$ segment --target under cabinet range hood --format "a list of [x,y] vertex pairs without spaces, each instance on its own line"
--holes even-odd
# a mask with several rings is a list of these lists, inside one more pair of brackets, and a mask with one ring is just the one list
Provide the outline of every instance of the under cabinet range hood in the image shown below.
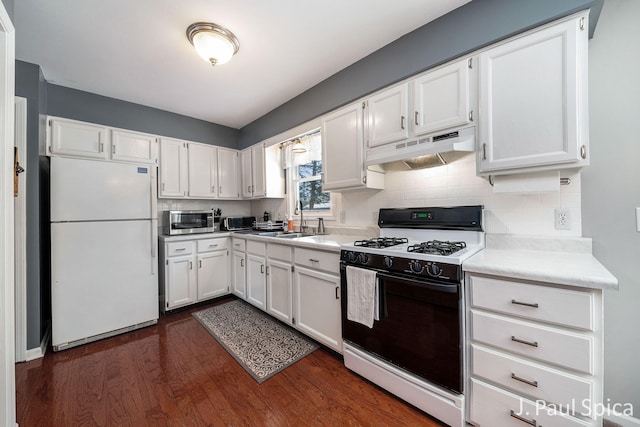
[[366,155],[366,166],[381,165],[401,161],[408,169],[417,169],[438,166],[447,164],[475,150],[475,125],[446,132],[388,144],[368,149]]

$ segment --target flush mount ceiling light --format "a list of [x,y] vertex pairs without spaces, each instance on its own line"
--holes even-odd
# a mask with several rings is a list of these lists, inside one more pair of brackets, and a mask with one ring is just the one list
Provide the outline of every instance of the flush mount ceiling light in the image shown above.
[[232,32],[225,28],[213,23],[201,22],[197,22],[189,26],[186,31],[187,38],[195,48],[199,56],[212,65],[223,64],[229,61],[239,48],[239,44],[238,40]]

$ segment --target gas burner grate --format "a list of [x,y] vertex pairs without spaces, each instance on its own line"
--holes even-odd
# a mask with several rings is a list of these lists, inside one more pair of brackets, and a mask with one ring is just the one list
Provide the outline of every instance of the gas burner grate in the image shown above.
[[384,248],[408,243],[408,238],[373,238],[366,240],[359,240],[354,242],[354,246],[366,247],[375,248]]
[[446,256],[451,255],[465,248],[466,248],[466,243],[462,241],[453,242],[449,241],[445,241],[431,240],[433,241],[424,242],[414,245],[410,245],[407,249],[408,252],[442,255]]

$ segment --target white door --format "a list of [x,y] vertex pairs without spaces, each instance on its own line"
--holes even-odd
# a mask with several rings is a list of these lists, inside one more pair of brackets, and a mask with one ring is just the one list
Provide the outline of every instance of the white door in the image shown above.
[[246,299],[246,259],[245,252],[233,251],[232,260],[233,277],[232,286],[232,293],[242,299]]
[[267,267],[267,312],[282,321],[289,324],[291,323],[292,303],[292,277],[291,264],[285,262],[274,260],[269,260]]
[[236,199],[240,197],[240,190],[239,186],[240,176],[238,172],[239,168],[238,151],[229,149],[219,148],[217,149],[218,161],[218,197],[225,199]]
[[215,198],[217,195],[217,147],[198,144],[188,144],[188,193],[190,197],[203,198]]
[[247,267],[246,271],[247,277],[246,289],[247,293],[247,301],[260,309],[265,310],[266,308],[266,290],[265,267],[265,258],[251,254],[247,254]]
[[242,189],[241,193],[243,198],[251,198],[253,194],[252,187],[252,174],[251,147],[246,149],[240,152],[241,162],[241,185]]
[[157,217],[155,206],[155,170],[153,166],[70,158],[52,157],[50,164],[51,202],[51,221],[105,220],[124,219],[148,219]]
[[50,149],[53,154],[58,154],[89,158],[104,159],[109,159],[109,131],[107,127],[75,121],[74,120],[54,119],[49,119],[49,127]]
[[115,160],[142,163],[149,163],[156,164],[158,155],[158,143],[156,137],[152,135],[136,132],[114,129],[111,134],[111,158]]
[[362,186],[364,174],[364,149],[363,126],[363,108],[362,103],[355,103],[328,115],[322,121],[323,190],[334,190]]
[[470,70],[469,59],[465,59],[428,73],[414,80],[414,105],[413,122],[415,135],[430,133],[449,128],[468,124],[470,119]]
[[227,250],[221,250],[198,255],[198,276],[197,280],[198,286],[198,301],[212,298],[223,295],[229,292],[229,259]]
[[374,147],[408,138],[409,133],[408,112],[408,86],[406,83],[386,90],[372,97],[367,101],[368,107],[368,147]]
[[27,138],[27,98],[15,97],[15,146],[17,150],[17,159],[24,172],[18,174],[18,193],[14,200],[15,242],[15,340],[15,350],[16,362],[26,361],[27,341],[26,277],[27,273],[26,260],[26,172],[29,167],[26,154]]
[[342,353],[341,309],[340,298],[340,277],[296,266],[294,274],[295,298],[295,306],[296,328],[320,342],[337,351]]
[[194,264],[195,257],[191,256],[185,256],[183,257],[171,257],[167,259],[168,262],[166,272],[167,276],[165,280],[166,286],[166,293],[167,309],[171,309],[177,307],[190,304],[196,302],[197,296],[197,276]]
[[585,117],[579,122],[578,107],[586,102],[587,84],[585,76],[579,73],[587,68],[586,59],[587,31],[579,29],[578,20],[571,20],[505,43],[479,54],[480,69],[479,102],[480,116],[478,162],[479,172],[551,164],[579,162],[579,146],[586,144]]
[[149,221],[107,221],[99,222],[51,223],[51,287],[52,309],[52,345],[58,345],[143,323],[158,318],[158,280],[153,263],[157,271],[157,257],[152,257],[151,242],[153,235]]
[[188,180],[187,169],[188,165],[187,162],[186,143],[182,141],[165,138],[161,138],[160,142],[159,193],[159,197],[176,198],[182,198],[186,197],[187,185]]
[[266,196],[266,188],[265,165],[265,148],[263,144],[257,144],[251,147],[252,182],[253,197],[262,197]]

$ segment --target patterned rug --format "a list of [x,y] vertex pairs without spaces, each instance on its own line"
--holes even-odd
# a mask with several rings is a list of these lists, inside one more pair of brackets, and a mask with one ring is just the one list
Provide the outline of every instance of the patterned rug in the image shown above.
[[269,316],[241,300],[234,300],[192,314],[211,334],[244,368],[259,384],[317,349],[319,345],[311,341],[294,330],[280,323]]

